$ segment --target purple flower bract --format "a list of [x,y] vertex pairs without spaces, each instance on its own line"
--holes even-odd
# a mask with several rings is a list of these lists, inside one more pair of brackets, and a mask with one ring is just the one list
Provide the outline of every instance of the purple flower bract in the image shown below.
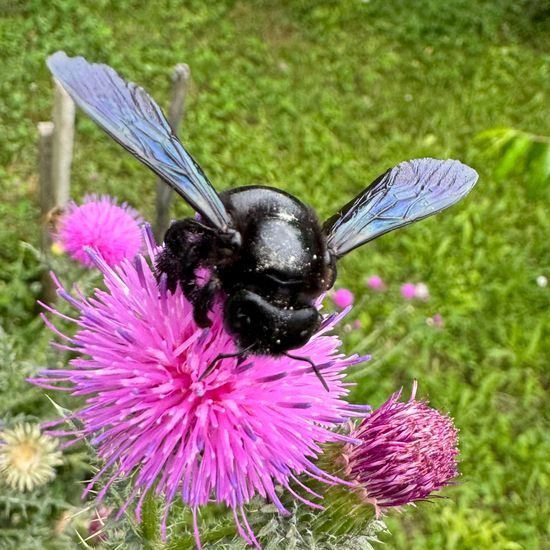
[[86,247],[93,248],[100,253],[104,261],[111,266],[118,264],[125,258],[133,259],[140,250],[142,242],[140,226],[141,219],[137,212],[126,204],[118,205],[116,199],[106,196],[87,195],[84,199],[83,204],[79,206],[73,202],[69,203],[64,214],[60,219],[57,237],[63,248],[71,257],[89,268],[94,263],[86,251]]
[[415,400],[416,386],[415,381],[411,398],[408,402],[399,402],[401,391],[394,393],[388,401],[361,422],[360,426],[351,435],[363,443],[359,445],[346,445],[344,456],[346,461],[348,474],[365,493],[366,499],[379,507],[399,506],[428,497],[432,492],[440,489],[457,475],[457,431],[451,418],[431,408],[424,402]]
[[[103,274],[106,290],[98,290],[88,299],[77,291],[73,297],[60,284],[58,294],[76,309],[79,317],[71,319],[48,307],[52,313],[75,322],[78,329],[72,338],[63,334],[44,317],[49,327],[66,343],[53,345],[80,353],[68,370],[44,370],[34,383],[49,389],[62,389],[86,398],[86,405],[71,416],[83,425],[79,431],[50,430],[51,435],[88,438],[105,464],[86,489],[87,493],[102,478],[103,486],[97,497],[101,500],[115,480],[134,472],[133,489],[121,512],[137,498],[136,514],[139,520],[142,501],[149,488],[165,496],[167,504],[162,526],[165,531],[169,504],[178,496],[193,509],[197,541],[196,510],[213,499],[232,508],[240,534],[249,542],[257,545],[242,508],[256,494],[269,498],[282,513],[286,512],[275,491],[276,484],[283,487],[297,498],[318,507],[294,491],[289,484],[300,473],[331,483],[338,481],[314,465],[324,442],[349,439],[332,431],[352,416],[363,416],[367,407],[349,404],[343,398],[349,393],[343,380],[345,367],[365,359],[355,356],[347,358],[338,352],[339,338],[326,334],[346,312],[326,317],[318,334],[295,353],[311,358],[319,367],[331,391],[327,393],[308,363],[284,357],[253,356],[240,365],[236,358],[222,359],[202,383],[197,379],[218,354],[235,351],[233,340],[223,327],[221,303],[212,314],[213,326],[204,330],[194,324],[192,307],[179,289],[173,294],[167,291],[164,278],[159,285],[149,263],[139,254],[134,261],[124,260],[114,269],[97,252],[88,252]],[[157,251],[148,232],[146,239],[151,259]]]

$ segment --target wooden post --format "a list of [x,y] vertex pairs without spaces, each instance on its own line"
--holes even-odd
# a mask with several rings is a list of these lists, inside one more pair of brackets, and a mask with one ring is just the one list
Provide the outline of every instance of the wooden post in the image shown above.
[[[169,110],[168,120],[173,130],[174,134],[178,135],[185,108],[185,102],[190,76],[190,70],[187,64],[177,64],[174,70],[173,77],[172,98]],[[170,208],[173,192],[168,185],[159,179],[157,183],[156,204],[156,215],[154,227],[154,232],[157,242],[161,243],[170,222]]]
[[[56,205],[52,173],[52,154],[53,146],[54,126],[54,122],[38,122],[38,131],[39,139],[38,143],[39,155],[39,195],[41,219],[41,249],[47,262],[49,257],[52,240],[48,217],[50,213]],[[48,303],[53,303],[57,297],[55,286],[47,270],[42,277],[42,293],[44,301]]]
[[53,114],[54,132],[52,154],[52,166],[53,194],[55,201],[54,206],[63,207],[67,204],[70,194],[70,179],[73,148],[74,133],[75,105],[68,94],[56,80],[55,82],[55,96]]

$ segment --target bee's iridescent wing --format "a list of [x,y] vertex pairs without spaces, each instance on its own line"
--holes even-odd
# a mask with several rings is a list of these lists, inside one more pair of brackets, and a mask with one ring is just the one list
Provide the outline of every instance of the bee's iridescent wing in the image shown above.
[[452,160],[438,160],[427,158],[406,161],[389,170],[377,179],[358,196],[325,222],[324,229],[331,253],[337,258],[366,243],[390,231],[422,219],[446,209],[460,200],[472,189],[479,177],[476,171],[458,161]]
[[140,87],[124,80],[109,66],[89,63],[82,57],[70,58],[60,50],[48,58],[47,64],[54,76],[67,91],[79,107],[116,141],[156,173],[207,220],[220,230],[226,230],[230,224],[230,219],[218,195],[199,166],[188,153],[175,135],[157,103]]

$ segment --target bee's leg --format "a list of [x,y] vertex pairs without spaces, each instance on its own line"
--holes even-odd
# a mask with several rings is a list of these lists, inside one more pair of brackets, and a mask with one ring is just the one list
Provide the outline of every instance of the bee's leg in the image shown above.
[[194,320],[199,327],[207,327],[212,325],[208,315],[212,308],[214,298],[216,294],[221,288],[221,284],[218,278],[213,275],[206,284],[201,287],[197,288],[191,293],[190,300],[193,304],[194,310]]
[[191,217],[172,223],[168,229],[164,239],[165,247],[156,260],[157,279],[164,272],[167,277],[167,288],[174,293],[179,282],[184,293],[189,299],[196,287],[195,272],[199,266],[209,255],[214,239],[213,230]]
[[205,379],[214,369],[219,360],[230,358],[237,358],[237,367],[248,357],[248,353],[253,346],[250,346],[246,348],[233,353],[218,354],[209,364],[205,370],[203,371],[198,380],[199,382]]
[[329,392],[330,390],[328,385],[321,373],[318,365],[316,365],[309,357],[298,356],[285,352],[283,355],[292,359],[296,360],[303,361],[311,365],[312,369],[320,381],[326,391]]
[[193,305],[195,322],[201,327],[207,327],[212,324],[208,316],[215,295],[221,288],[221,284],[218,278],[211,274],[210,279],[202,286],[197,285],[196,270],[202,266],[209,266],[212,262],[213,252],[216,247],[216,231],[191,217],[173,223],[169,228],[165,236],[165,247],[157,259],[156,265],[158,273],[166,273],[168,289],[174,292],[179,282],[185,296]]

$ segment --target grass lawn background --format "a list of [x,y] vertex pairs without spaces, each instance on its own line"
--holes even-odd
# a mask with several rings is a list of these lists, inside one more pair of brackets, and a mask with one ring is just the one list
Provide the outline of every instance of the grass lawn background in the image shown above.
[[[324,219],[389,167],[405,159],[424,156],[459,158],[480,172],[479,185],[467,200],[444,214],[385,237],[345,258],[340,265],[338,285],[352,288],[361,302],[352,315],[363,322],[362,332],[346,335],[345,350],[374,353],[374,360],[352,374],[358,384],[353,398],[378,406],[401,384],[408,390],[414,378],[419,380],[420,394],[454,417],[461,432],[461,479],[443,493],[450,498],[388,515],[392,537],[384,537],[388,548],[541,548],[550,546],[548,366],[550,346],[550,289],[535,285],[537,275],[550,276],[550,194],[545,183],[534,184],[521,174],[497,180],[493,160],[484,156],[475,134],[492,127],[511,126],[550,136],[550,2],[531,0],[455,0],[304,2],[164,2],[59,0],[50,2],[16,0],[0,8],[0,312],[3,326],[21,360],[51,361],[46,334],[36,319],[39,265],[21,241],[38,244],[36,123],[50,118],[53,86],[44,62],[47,55],[59,49],[110,64],[128,78],[143,85],[165,107],[169,100],[171,68],[180,61],[190,64],[193,79],[181,137],[218,189],[258,183],[279,186],[313,205]],[[155,177],[79,114],[73,168],[73,197],[79,199],[87,192],[111,193],[137,207],[147,219],[153,216]],[[1,413],[5,418],[25,414],[51,417],[54,413],[40,391],[26,389],[5,362],[0,388]],[[429,303],[403,307],[397,288],[406,280],[426,282],[432,295]],[[386,294],[373,296],[364,285],[365,276],[379,273],[390,287]],[[426,325],[425,318],[438,312],[444,316],[445,328],[439,332]],[[45,490],[67,497],[68,473]],[[190,213],[180,200],[174,209],[177,217]],[[33,397],[17,400],[25,390]]]

